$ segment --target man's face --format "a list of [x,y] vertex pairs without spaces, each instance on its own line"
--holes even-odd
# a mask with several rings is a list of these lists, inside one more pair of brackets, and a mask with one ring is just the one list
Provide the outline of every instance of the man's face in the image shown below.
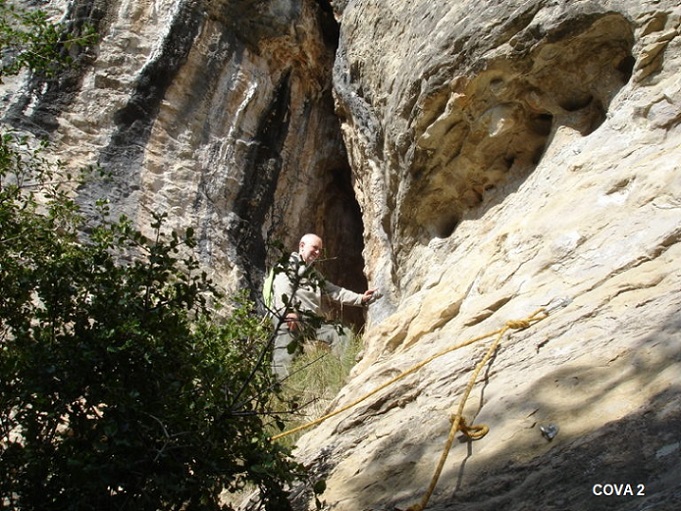
[[315,262],[320,256],[323,248],[323,244],[321,239],[317,237],[306,237],[301,240],[299,252],[302,258],[306,264],[311,264]]

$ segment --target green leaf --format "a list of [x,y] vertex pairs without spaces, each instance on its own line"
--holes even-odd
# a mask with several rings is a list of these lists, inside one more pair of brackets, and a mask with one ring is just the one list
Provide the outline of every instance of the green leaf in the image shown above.
[[325,492],[327,487],[327,483],[324,479],[320,479],[314,484],[313,488],[314,494],[319,495]]

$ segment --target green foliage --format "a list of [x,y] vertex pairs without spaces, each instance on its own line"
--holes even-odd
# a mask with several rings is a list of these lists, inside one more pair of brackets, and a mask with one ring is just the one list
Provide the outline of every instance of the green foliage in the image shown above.
[[[336,355],[323,342],[307,342],[301,355],[294,361],[290,375],[283,384],[282,392],[272,398],[272,407],[280,410],[280,418],[270,428],[274,434],[307,424],[329,412],[329,407],[347,380],[347,376],[354,365],[362,346],[362,339],[354,335],[348,347],[341,356]],[[325,509],[325,502],[320,498],[326,489],[326,474],[323,468],[313,465],[306,475],[305,484],[297,487],[298,500],[307,501],[314,500],[317,509]],[[306,430],[285,436],[276,441],[286,448],[292,448],[301,435],[310,430]]]
[[285,486],[303,473],[284,447],[271,443],[265,430],[271,384],[267,363],[263,364],[269,332],[254,313],[253,304],[238,299],[226,319],[220,321],[208,310],[208,298],[220,298],[190,253],[195,244],[191,230],[181,236],[163,230],[164,215],[155,216],[152,240],[135,230],[127,219],[109,220],[106,202],[99,203],[97,220],[87,224],[59,178],[64,169],[54,169],[35,151],[5,135],[0,150],[0,348],[0,507],[12,509],[230,509],[220,501],[221,490],[238,491],[247,485],[259,487],[266,510],[289,510]]
[[0,0],[0,83],[3,76],[15,75],[22,69],[27,68],[47,76],[52,76],[73,64],[72,53],[78,49],[94,44],[98,38],[92,26],[85,24],[80,28],[51,23],[43,11],[36,9],[26,10],[17,8],[13,3],[6,0]]
[[[320,417],[329,411],[328,407],[335,398],[342,387],[346,384],[348,374],[355,364],[362,347],[361,337],[353,336],[349,345],[341,356],[334,354],[327,345],[321,342],[309,342],[305,344],[302,354],[296,358],[292,366],[291,375],[286,379],[283,390],[282,395],[278,396],[284,408],[290,412],[286,416],[285,429],[291,429]],[[283,445],[292,446],[300,434],[288,436],[281,440]]]
[[[85,216],[71,194],[88,175],[71,176],[61,163],[51,163],[44,153],[45,146],[7,133],[0,135],[0,408],[0,509],[35,510],[119,509],[124,510],[206,510],[231,509],[219,494],[258,487],[265,510],[290,510],[286,487],[304,474],[300,466],[292,461],[286,448],[268,441],[267,423],[280,420],[270,413],[269,402],[273,383],[265,360],[270,340],[252,304],[242,298],[235,299],[228,314],[217,317],[208,305],[223,300],[192,254],[196,244],[191,228],[182,235],[164,229],[165,215],[155,215],[148,239],[125,218],[111,219],[106,201],[101,201]],[[68,64],[68,44],[91,41],[90,35],[67,35],[63,29],[49,24],[44,14],[15,11],[7,2],[0,0],[0,78],[26,67],[50,75]]]

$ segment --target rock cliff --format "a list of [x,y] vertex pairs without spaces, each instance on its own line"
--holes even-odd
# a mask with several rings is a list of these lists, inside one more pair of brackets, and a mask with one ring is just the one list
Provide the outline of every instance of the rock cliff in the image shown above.
[[[258,287],[273,238],[292,246],[303,232],[316,231],[326,239],[329,277],[348,287],[378,286],[385,296],[367,310],[364,355],[331,408],[342,407],[441,352],[543,310],[546,318],[505,334],[476,381],[462,411],[467,424],[488,424],[490,432],[478,441],[457,436],[426,508],[436,510],[673,510],[681,506],[681,274],[678,263],[681,252],[681,8],[676,0],[461,0],[271,0],[78,0],[48,4],[72,22],[93,21],[103,36],[94,53],[80,56],[83,67],[58,81],[5,83],[3,120],[51,139],[60,157],[72,165],[99,164],[114,174],[111,189],[81,189],[82,199],[107,193],[116,207],[146,226],[153,210],[167,210],[173,227],[197,229],[201,261],[226,288]],[[324,499],[330,509],[343,511],[407,509],[421,501],[432,479],[456,412],[475,368],[495,335],[443,355],[311,430],[298,443],[297,456],[328,481]],[[297,503],[306,508],[304,491]]]

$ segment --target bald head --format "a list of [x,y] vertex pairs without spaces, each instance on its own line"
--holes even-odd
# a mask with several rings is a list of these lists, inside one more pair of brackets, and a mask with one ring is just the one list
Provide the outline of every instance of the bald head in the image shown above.
[[323,243],[321,238],[315,234],[309,232],[302,237],[299,243],[299,254],[306,264],[312,264],[318,259],[321,254],[323,247]]

